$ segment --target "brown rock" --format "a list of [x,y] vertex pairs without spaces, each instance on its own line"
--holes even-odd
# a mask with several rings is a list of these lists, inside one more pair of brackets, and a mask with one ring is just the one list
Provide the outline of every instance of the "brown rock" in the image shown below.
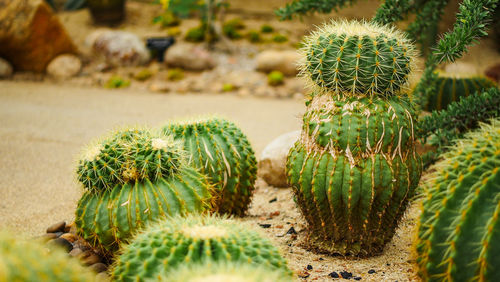
[[0,78],[6,78],[11,76],[13,72],[13,69],[10,63],[7,61],[1,58],[0,59]]
[[298,72],[297,65],[300,59],[300,55],[297,51],[293,50],[286,50],[282,51],[278,50],[267,50],[260,53],[256,56],[257,70],[264,72],[278,71],[282,72],[285,76],[295,76]]
[[63,79],[75,76],[80,72],[82,65],[81,61],[77,56],[70,54],[64,54],[58,56],[50,62],[47,68],[47,73],[52,76],[59,79]]
[[105,272],[107,270],[107,266],[104,264],[99,262],[99,263],[92,264],[89,268],[93,271],[97,273]]
[[76,53],[76,48],[71,39],[57,17],[49,6],[42,0],[0,0],[0,56],[7,58],[16,70],[20,70],[40,72],[44,72],[48,63],[55,57],[60,54],[67,53]]
[[102,272],[96,275],[96,282],[107,282],[111,281],[109,276],[106,272]]
[[199,46],[194,45],[190,44],[180,44],[178,43],[169,48],[166,53],[166,63],[171,67],[176,67],[188,70],[199,71],[215,68],[216,63],[209,51]]
[[78,255],[78,257],[84,265],[88,266],[101,262],[101,258],[96,254],[93,252],[89,250],[86,251]]
[[62,238],[70,242],[71,243],[76,242],[74,241],[78,240],[77,236],[73,234],[69,233],[65,233],[61,235],[60,238]]
[[69,223],[71,224],[66,224],[64,231],[66,233],[71,233],[75,234],[75,232],[71,232],[73,228],[74,225],[75,227],[75,223],[73,222]]
[[69,253],[72,257],[76,257],[83,253],[83,251],[79,248],[76,248],[72,249]]
[[46,232],[49,233],[63,232],[65,228],[66,223],[64,222],[66,221],[62,221],[57,223],[56,223],[52,225],[47,228]]

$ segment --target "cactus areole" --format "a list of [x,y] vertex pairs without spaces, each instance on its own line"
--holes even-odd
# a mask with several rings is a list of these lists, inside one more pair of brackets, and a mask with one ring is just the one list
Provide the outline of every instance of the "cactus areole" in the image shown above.
[[386,243],[390,241],[410,199],[413,195],[421,174],[421,161],[415,150],[413,109],[406,94],[408,76],[411,72],[415,54],[414,47],[403,34],[393,29],[371,23],[341,21],[329,23],[308,37],[303,52],[302,75],[308,80],[313,94],[307,103],[307,110],[303,117],[303,128],[301,137],[289,153],[287,161],[287,177],[294,190],[296,200],[308,224],[308,243],[311,248],[323,252],[347,255],[368,256],[380,253]]

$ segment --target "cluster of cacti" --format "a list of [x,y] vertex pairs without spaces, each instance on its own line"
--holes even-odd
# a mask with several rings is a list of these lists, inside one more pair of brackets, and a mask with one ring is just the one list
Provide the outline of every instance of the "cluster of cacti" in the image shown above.
[[244,263],[220,262],[208,262],[200,264],[193,264],[182,266],[166,275],[162,275],[160,281],[181,282],[256,282],[289,282],[293,280],[287,272],[276,270],[271,270],[268,268]]
[[215,187],[214,196],[214,208],[216,212],[226,214],[244,215],[248,208],[253,194],[257,168],[257,162],[251,146],[246,137],[235,124],[220,118],[208,118],[198,120],[170,123],[164,127],[164,132],[173,135],[175,139],[184,144],[184,148],[190,155],[188,159],[189,163],[199,168],[201,172],[207,174]]
[[480,130],[467,134],[466,138],[457,143],[457,147],[445,154],[444,160],[438,163],[431,183],[427,189],[420,220],[416,247],[421,277],[426,281],[500,281],[500,165],[500,119],[491,120],[491,125],[483,124]]
[[177,216],[151,225],[137,234],[130,244],[124,246],[121,254],[116,260],[111,273],[114,281],[142,281],[159,277],[170,277],[169,272],[187,263],[191,264],[225,262],[237,262],[265,267],[274,270],[280,270],[287,274],[291,275],[286,262],[277,249],[267,240],[247,226],[232,220],[210,216],[193,216],[181,217]]
[[431,115],[425,117],[419,121],[419,128],[418,133],[419,137],[423,142],[436,147],[436,151],[431,151],[424,155],[424,168],[436,161],[440,154],[444,153],[454,141],[463,137],[466,133],[479,127],[479,122],[486,122],[490,119],[500,117],[500,89],[493,87],[482,93],[461,98],[458,102],[452,102],[445,110],[437,111],[433,111]]
[[153,133],[147,130],[134,130],[120,131],[88,148],[84,153],[77,170],[78,179],[85,186],[85,191],[77,206],[75,223],[79,234],[106,254],[110,254],[118,248],[120,242],[130,237],[132,233],[147,222],[167,215],[184,214],[192,212],[201,212],[209,209],[210,193],[208,178],[193,168],[185,164],[185,154],[180,144],[176,143],[171,136],[159,133]]
[[94,275],[88,270],[82,267],[77,260],[69,258],[67,254],[62,250],[52,248],[51,250],[38,242],[21,239],[5,233],[0,233],[0,281],[80,281],[85,282],[94,280]]
[[445,109],[449,104],[460,99],[460,98],[482,92],[491,87],[496,87],[496,83],[488,78],[483,76],[475,75],[477,76],[459,76],[442,72],[437,72],[437,78],[434,82],[436,91],[431,93],[423,108],[425,111],[440,110]]
[[287,163],[287,173],[289,182],[292,186],[299,206],[309,226],[308,242],[312,248],[332,253],[359,255],[371,255],[379,253],[394,234],[396,226],[416,188],[421,174],[421,161],[414,148],[414,119],[412,109],[404,92],[414,56],[414,47],[402,34],[390,28],[359,22],[333,22],[309,36],[303,49],[305,60],[301,73],[312,83],[314,93],[307,105],[301,138],[289,152]]

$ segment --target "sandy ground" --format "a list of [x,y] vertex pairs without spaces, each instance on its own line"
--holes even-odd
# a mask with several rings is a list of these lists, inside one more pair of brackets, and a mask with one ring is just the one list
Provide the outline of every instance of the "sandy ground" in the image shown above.
[[[80,89],[63,86],[34,83],[0,82],[0,192],[0,229],[8,229],[32,236],[42,234],[48,225],[61,220],[71,221],[81,191],[74,179],[75,159],[81,149],[87,142],[120,125],[135,124],[157,126],[169,119],[203,114],[216,113],[227,117],[237,122],[248,136],[257,152],[262,151],[266,144],[279,135],[300,128],[300,116],[304,109],[302,101],[242,98],[225,95],[161,95],[120,90],[112,91],[97,89]],[[349,259],[316,254],[306,251],[301,244],[305,236],[303,220],[293,202],[291,189],[272,188],[259,179],[257,183],[257,189],[248,217],[241,219],[260,229],[279,246],[289,261],[290,267],[307,281],[330,281],[329,273],[347,271],[365,281],[408,281],[417,280],[411,253],[411,246],[419,213],[415,203],[399,228],[394,240],[387,246],[383,255],[367,259]],[[299,234],[295,235],[286,235],[292,225]],[[262,228],[258,224],[270,224],[270,228]],[[375,274],[367,274],[370,269],[376,270]],[[313,270],[307,270],[307,265],[311,265]]]

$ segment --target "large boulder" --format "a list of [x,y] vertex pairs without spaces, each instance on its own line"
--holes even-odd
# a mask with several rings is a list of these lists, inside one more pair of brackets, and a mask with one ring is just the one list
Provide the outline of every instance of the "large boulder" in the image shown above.
[[81,61],[77,56],[70,54],[64,54],[58,56],[50,62],[47,68],[47,73],[52,76],[59,79],[63,79],[72,77],[76,75],[80,72],[82,65]]
[[216,63],[212,56],[210,52],[202,47],[191,44],[177,43],[179,44],[175,44],[166,51],[166,62],[169,67],[174,67],[181,68],[186,70],[201,71],[214,68],[216,65]]
[[60,54],[67,53],[76,53],[77,49],[58,18],[52,11],[50,7],[42,0],[0,0],[0,56],[8,59],[15,69],[18,70],[41,72],[45,71],[47,64],[55,57]]
[[258,166],[258,175],[262,178],[270,185],[277,187],[287,187],[286,166],[286,161],[289,150],[300,137],[300,131],[294,131],[282,135],[278,137],[265,147],[262,153]]
[[10,63],[7,61],[1,58],[0,59],[0,78],[6,78],[11,76],[13,72],[13,69]]
[[110,65],[115,67],[122,66],[137,66],[145,64],[149,61],[150,57],[149,51],[147,49],[144,42],[136,35],[132,33],[123,31],[103,30],[97,30],[89,35],[86,40],[86,44],[90,46],[94,55],[103,59]]
[[279,71],[288,76],[295,76],[298,72],[298,63],[301,57],[297,51],[293,50],[267,50],[258,54],[256,57],[257,70],[263,72]]

